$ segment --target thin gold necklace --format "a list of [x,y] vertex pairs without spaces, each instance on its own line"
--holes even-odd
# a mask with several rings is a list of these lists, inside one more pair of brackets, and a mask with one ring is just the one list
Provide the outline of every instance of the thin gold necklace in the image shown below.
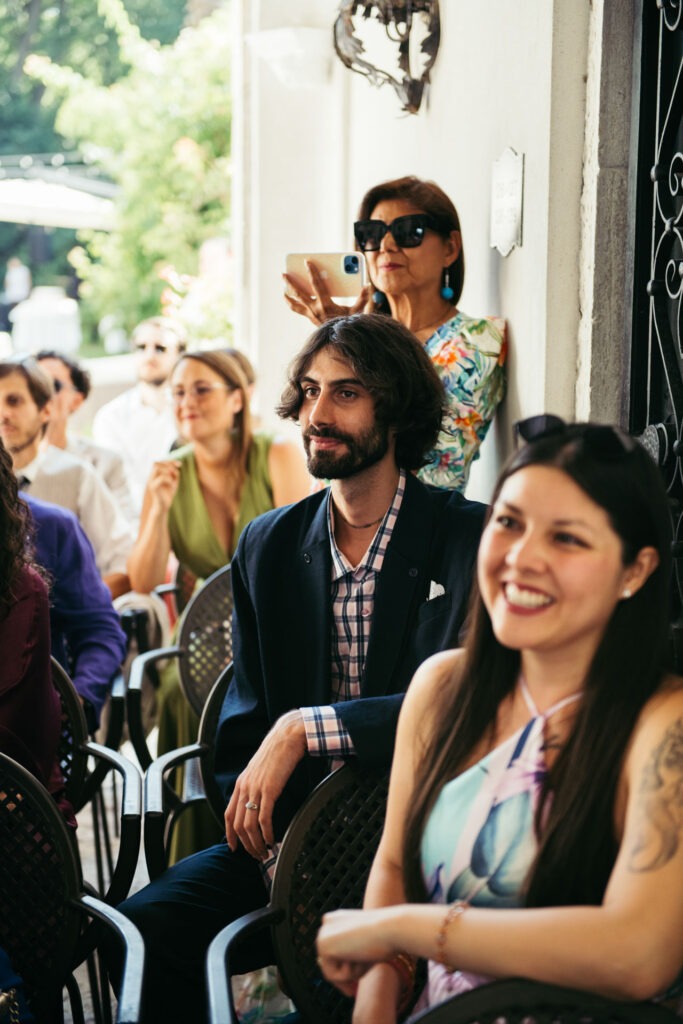
[[426,325],[423,325],[417,328],[412,328],[412,333],[414,334],[440,326],[455,315],[455,307],[451,307],[449,303],[449,307],[447,315],[442,313],[442,315],[434,321]]
[[386,514],[386,512],[377,519],[365,524],[353,524],[344,516],[336,505],[334,505],[335,514],[338,514],[341,519],[351,528],[360,530],[369,528],[378,524],[382,521]]

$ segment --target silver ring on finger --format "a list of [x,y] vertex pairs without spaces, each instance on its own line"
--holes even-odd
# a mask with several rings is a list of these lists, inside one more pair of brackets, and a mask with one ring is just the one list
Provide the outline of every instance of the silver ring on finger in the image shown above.
[[251,800],[247,800],[244,805],[247,810],[254,810],[259,811],[259,805]]

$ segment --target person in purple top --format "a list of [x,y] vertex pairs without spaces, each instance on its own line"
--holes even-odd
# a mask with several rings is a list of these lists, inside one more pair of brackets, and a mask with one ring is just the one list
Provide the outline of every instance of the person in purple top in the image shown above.
[[52,654],[69,673],[83,702],[89,727],[94,731],[99,721],[100,713],[110,691],[113,677],[119,669],[126,653],[126,637],[121,627],[119,617],[112,604],[111,594],[98,572],[92,546],[74,514],[65,509],[24,493],[34,524],[35,561],[50,574],[50,622],[52,637]]

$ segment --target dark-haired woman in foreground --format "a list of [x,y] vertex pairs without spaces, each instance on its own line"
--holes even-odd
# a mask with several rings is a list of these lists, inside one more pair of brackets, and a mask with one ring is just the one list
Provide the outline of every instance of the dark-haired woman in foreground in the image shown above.
[[522,976],[621,998],[648,999],[668,989],[683,966],[683,691],[681,680],[666,673],[670,543],[666,499],[657,468],[634,440],[614,429],[538,417],[519,426],[530,442],[513,457],[500,476],[478,557],[478,585],[466,649],[436,655],[418,670],[401,711],[385,828],[368,883],[364,910],[327,914],[317,941],[323,973],[348,994],[358,985],[354,1024],[396,1021],[399,1004],[408,997],[412,955],[429,958],[429,979],[419,1007],[430,1006],[493,977]]
[[61,707],[59,697],[52,683],[48,588],[31,561],[29,538],[30,533],[28,508],[18,494],[11,457],[0,440],[0,751],[20,762],[52,793],[68,823],[75,827],[74,811],[64,796],[64,784],[59,765],[58,746],[61,728]]

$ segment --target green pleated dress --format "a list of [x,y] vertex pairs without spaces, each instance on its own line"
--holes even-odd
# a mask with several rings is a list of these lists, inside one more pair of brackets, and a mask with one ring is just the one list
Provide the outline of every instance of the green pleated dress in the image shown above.
[[[273,437],[267,434],[255,434],[252,439],[231,550],[226,552],[215,534],[200,488],[193,445],[188,445],[173,452],[173,458],[181,463],[179,486],[169,512],[168,523],[172,549],[179,562],[198,577],[199,583],[230,561],[242,531],[253,518],[274,507],[268,460]],[[158,693],[159,755],[166,752],[196,741],[199,722],[180,689],[177,663],[173,660],[160,673],[161,686]],[[175,829],[170,854],[170,864],[218,841],[222,834],[207,807],[193,807],[184,812]],[[176,785],[180,793],[182,787],[181,772],[176,772]]]

